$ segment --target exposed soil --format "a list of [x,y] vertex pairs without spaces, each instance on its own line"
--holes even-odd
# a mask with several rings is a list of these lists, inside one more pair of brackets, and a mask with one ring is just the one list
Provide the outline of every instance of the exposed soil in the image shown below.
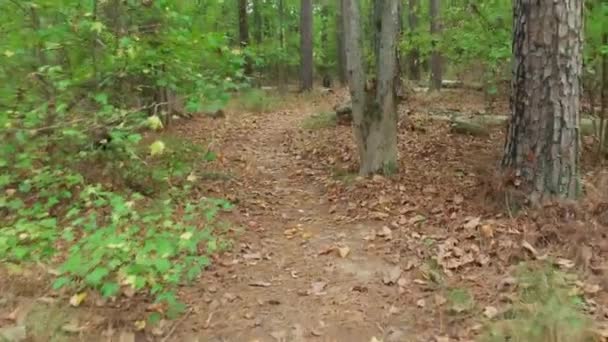
[[[583,283],[604,286],[603,267],[608,244],[604,242],[601,205],[606,201],[593,185],[599,177],[592,167],[586,176],[590,197],[578,205],[557,204],[538,212],[518,211],[505,194],[495,171],[499,162],[504,137],[501,128],[494,128],[488,136],[476,137],[453,134],[447,122],[431,120],[426,112],[446,109],[482,112],[481,95],[452,91],[441,97],[418,96],[404,105],[399,133],[401,160],[398,174],[391,177],[360,178],[356,174],[356,155],[349,126],[338,126],[309,131],[301,127],[305,118],[326,110],[337,101],[336,97],[295,99],[288,109],[269,113],[228,113],[225,119],[201,118],[175,125],[172,132],[207,144],[211,138],[213,149],[222,153],[214,168],[226,179],[201,180],[200,189],[210,196],[226,197],[237,203],[235,211],[223,217],[235,227],[230,234],[235,249],[218,257],[197,283],[182,289],[181,296],[188,305],[187,315],[158,329],[148,328],[131,336],[133,323],[145,317],[146,299],[123,299],[112,308],[87,304],[77,309],[64,309],[61,303],[44,300],[47,287],[44,276],[32,287],[36,274],[14,276],[1,282],[0,315],[13,315],[4,321],[23,319],[46,328],[32,334],[32,340],[91,340],[214,341],[381,341],[473,341],[488,320],[487,308],[502,309],[511,290],[507,286],[514,267],[519,261],[540,259],[547,255],[572,262],[565,265],[580,273]],[[608,298],[603,290],[588,292],[594,306],[588,313],[602,322]],[[72,317],[88,324],[88,329],[71,335],[54,332]],[[59,323],[48,323],[59,315],[63,318]],[[15,309],[28,313],[21,319]],[[42,317],[33,315],[43,307]],[[504,102],[496,106],[505,110]]]

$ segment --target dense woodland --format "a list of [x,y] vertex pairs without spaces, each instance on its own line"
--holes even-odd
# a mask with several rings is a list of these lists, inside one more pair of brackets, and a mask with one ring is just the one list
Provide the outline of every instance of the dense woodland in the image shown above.
[[[349,224],[380,224],[373,237],[414,253],[421,266],[401,258],[374,287],[353,286],[350,290],[376,304],[386,300],[370,297],[388,286],[399,288],[402,308],[389,303],[389,317],[437,307],[453,317],[445,324],[423,329],[432,341],[592,341],[607,337],[603,313],[608,307],[603,297],[585,298],[605,292],[603,271],[607,182],[601,180],[608,151],[608,3],[601,0],[530,1],[526,0],[183,0],[0,0],[0,314],[0,341],[68,339],[109,334],[124,342],[141,335],[155,341],[185,340],[182,330],[206,331],[202,340],[251,340],[260,328],[277,341],[301,341],[295,331],[282,335],[247,311],[240,327],[213,329],[214,312],[235,303],[248,310],[247,289],[273,288],[269,270],[232,269],[232,283],[245,285],[233,294],[205,283],[224,267],[255,266],[281,257],[294,236],[305,238],[301,226],[314,219],[331,219],[344,207]],[[497,299],[476,308],[473,290],[451,290],[440,280],[471,263],[462,261],[471,253],[501,259],[494,248],[523,249],[528,264],[517,299],[509,298],[510,309],[500,309]],[[463,193],[450,194],[445,216],[438,202],[443,192],[428,188],[444,181],[414,177],[435,174],[428,167],[449,170],[456,155],[465,168],[474,163],[463,157],[477,148],[495,150],[479,171],[493,179],[468,188],[475,194],[491,191],[493,200],[473,210]],[[76,318],[37,330],[19,318],[20,297],[44,299],[46,305],[99,312],[102,317],[122,316],[113,323],[94,324],[77,310]],[[413,341],[405,328],[372,332],[376,327],[351,335],[327,328],[341,321],[329,319],[303,338],[320,340],[324,328],[334,340]],[[559,229],[567,221],[592,242],[570,235],[530,244],[528,226]],[[260,205],[267,191],[299,193],[315,192],[324,204],[310,204],[311,219],[292,221],[292,209],[309,202],[301,195],[281,195]],[[332,276],[312,280],[312,290],[303,294],[284,285],[284,298],[321,298]],[[331,253],[346,261],[357,249],[342,242],[306,257],[309,263]],[[514,261],[477,262],[483,277],[507,273]],[[435,116],[433,106],[446,101],[449,108],[466,107],[470,95],[482,106],[472,114],[450,109]],[[433,282],[434,299],[420,299],[411,289]],[[458,228],[440,238],[430,230],[458,221]],[[267,240],[288,240],[266,251],[253,251],[254,240],[269,249]],[[384,208],[384,213],[361,218],[370,202]],[[465,170],[450,179],[458,187],[468,185]],[[30,281],[39,289],[26,296],[17,290]],[[424,270],[423,280],[402,276],[411,269]],[[460,237],[462,228],[475,231],[479,238]],[[418,192],[434,201],[406,200]],[[421,245],[406,245],[416,233]],[[471,250],[456,244],[476,240]],[[548,220],[548,212],[558,207],[560,214]],[[513,246],[506,244],[514,235],[519,239]],[[465,325],[479,328],[457,333]],[[291,270],[291,281],[300,277]]]

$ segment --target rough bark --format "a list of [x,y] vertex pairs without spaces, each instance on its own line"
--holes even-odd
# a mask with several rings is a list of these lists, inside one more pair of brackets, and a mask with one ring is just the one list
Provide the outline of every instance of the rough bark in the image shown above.
[[442,83],[442,57],[440,52],[437,48],[437,43],[438,37],[441,31],[441,27],[439,15],[440,15],[440,0],[430,0],[430,32],[432,36],[432,48],[430,66],[431,70],[430,83],[430,90],[440,90]]
[[[408,54],[408,63],[409,79],[412,80],[418,81],[421,79],[420,66],[420,53],[417,47],[413,47]],[[413,38],[416,34],[418,26],[418,14],[420,5],[419,0],[409,0],[408,6],[409,4],[408,22],[410,34],[410,38]]]
[[301,91],[307,91],[312,90],[313,86],[313,21],[312,0],[301,0],[300,25],[301,75]]
[[360,10],[355,0],[347,0],[346,8],[347,28],[345,32],[348,71],[352,102],[353,131],[359,154],[360,167],[359,174],[366,175],[377,173],[390,173],[396,170],[398,158],[397,147],[397,118],[395,88],[395,79],[397,75],[397,51],[396,47],[399,28],[399,0],[377,1],[385,4],[377,7],[381,14],[381,27],[374,25],[376,29],[380,30],[377,50],[376,81],[368,82],[364,71],[363,50],[361,39],[361,29]]
[[580,98],[580,78],[582,71],[582,38],[583,0],[563,0],[543,1],[515,0],[514,4],[513,41],[513,68],[511,104],[512,112],[508,131],[503,164],[516,185],[524,192],[533,206],[540,204],[546,199],[564,198],[573,200],[580,192],[579,163],[581,149],[579,104]]
[[329,0],[323,0],[321,7],[321,19],[322,23],[321,32],[321,48],[323,52],[323,59],[321,71],[322,75],[322,83],[323,87],[327,88],[331,87],[332,79],[331,81],[330,67],[330,63],[328,54],[329,50]]

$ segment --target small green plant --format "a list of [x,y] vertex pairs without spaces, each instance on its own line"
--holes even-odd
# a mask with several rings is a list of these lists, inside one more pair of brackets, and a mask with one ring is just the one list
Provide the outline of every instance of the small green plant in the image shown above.
[[336,127],[337,119],[336,114],[332,112],[325,112],[319,113],[306,118],[302,123],[302,128],[309,130],[318,130],[332,127]]
[[449,308],[451,313],[457,314],[465,312],[469,312],[475,308],[475,300],[473,296],[469,290],[460,288],[450,289],[447,294],[447,298],[449,303]]
[[574,277],[559,271],[548,265],[533,265],[527,264],[522,264],[518,272],[519,285],[518,300],[511,309],[504,314],[500,320],[491,323],[481,341],[488,342],[510,341],[517,342],[590,342],[595,340],[590,330],[590,321],[582,312],[583,301],[581,297],[572,294],[571,288],[573,287]]

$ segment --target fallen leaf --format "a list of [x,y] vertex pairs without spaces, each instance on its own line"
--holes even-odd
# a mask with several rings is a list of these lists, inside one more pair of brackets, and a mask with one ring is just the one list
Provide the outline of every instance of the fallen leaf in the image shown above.
[[146,327],[146,321],[144,320],[139,320],[134,322],[134,326],[136,330],[137,331],[141,331],[145,329]]
[[260,281],[256,281],[249,283],[249,286],[256,287],[270,287],[272,284],[268,282]]
[[413,225],[420,223],[426,220],[426,217],[422,215],[417,215],[413,217],[408,221],[408,222]]
[[80,306],[85,300],[87,296],[87,294],[86,292],[82,292],[74,295],[70,298],[69,303],[71,306],[76,307]]
[[459,205],[463,203],[464,201],[464,197],[462,195],[458,194],[456,194],[453,199],[454,204]]
[[323,295],[325,294],[324,290],[327,286],[327,283],[325,282],[320,281],[318,282],[313,282],[310,290],[309,293],[310,294],[318,296]]
[[248,253],[243,255],[243,259],[248,260],[258,260],[262,259],[262,255],[259,253]]
[[479,217],[469,219],[465,224],[464,227],[467,230],[472,230],[476,228],[480,225],[481,221],[481,218]]
[[376,233],[377,236],[380,237],[384,238],[386,240],[391,240],[392,238],[392,231],[389,227],[385,226],[383,226],[381,230]]
[[378,340],[375,336],[371,338],[370,342],[383,342],[380,340]]
[[490,239],[494,237],[494,230],[492,226],[487,224],[486,225],[482,225],[480,229],[481,236],[486,239]]
[[383,278],[382,280],[385,285],[392,285],[396,283],[399,279],[401,275],[402,271],[400,267],[399,266],[395,266],[385,270],[384,271]]
[[440,295],[436,294],[434,297],[434,299],[435,305],[440,306],[445,305],[443,304],[447,303],[447,299],[444,297]]
[[419,299],[416,303],[416,305],[420,308],[424,308],[426,304],[425,300],[423,299]]
[[537,258],[539,254],[537,250],[528,242],[524,240],[523,242],[522,240],[522,248],[523,248],[529,252],[536,258]]
[[342,247],[338,248],[338,251],[341,258],[345,258],[349,255],[350,251],[350,248],[346,246],[344,247]]
[[584,292],[588,294],[594,294],[598,293],[601,289],[601,288],[599,285],[595,284],[585,284],[583,288]]
[[491,306],[486,306],[483,313],[486,318],[491,319],[492,319],[497,316],[498,312],[498,311],[495,307]]
[[571,260],[562,258],[558,258],[556,262],[557,265],[565,269],[570,269],[575,267],[575,262]]

